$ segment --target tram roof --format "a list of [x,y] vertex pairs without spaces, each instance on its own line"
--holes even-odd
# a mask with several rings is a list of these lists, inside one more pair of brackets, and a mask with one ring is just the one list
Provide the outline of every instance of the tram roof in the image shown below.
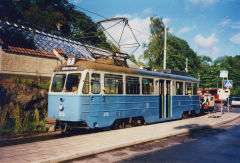
[[[94,61],[79,61],[74,64],[74,66],[77,66],[81,68],[79,69],[90,69],[104,71],[122,73],[133,74],[137,74],[142,75],[159,77],[173,79],[184,80],[194,82],[200,82],[195,78],[187,76],[183,76],[179,75],[171,74],[160,72],[151,71],[139,69],[126,67],[124,66],[117,66],[113,64],[112,64],[110,60],[106,61],[102,61],[98,62]],[[64,64],[60,67],[62,67],[66,66],[66,64]],[[61,70],[59,69],[58,69],[59,71]]]
[[157,72],[144,70],[138,69],[134,69],[134,71],[138,74],[151,76],[155,76],[160,77],[173,79],[186,80],[194,82],[200,82],[195,78],[187,76],[183,76],[179,75],[171,74],[161,72]]

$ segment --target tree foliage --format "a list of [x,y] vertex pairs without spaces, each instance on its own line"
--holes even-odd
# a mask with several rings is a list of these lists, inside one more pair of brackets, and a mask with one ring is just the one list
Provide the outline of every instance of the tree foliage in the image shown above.
[[[168,33],[167,38],[167,68],[176,70],[180,71],[184,71],[185,69],[185,62],[187,57],[189,61],[189,68],[188,66],[189,72],[192,76],[197,77],[198,71],[200,64],[200,57],[198,57],[194,51],[190,48],[187,42],[175,36]],[[144,56],[143,57],[148,60],[148,65],[153,69],[162,69],[163,65],[164,37],[164,25],[162,19],[163,18],[156,18],[150,17],[151,22],[150,27],[151,36],[149,44],[144,46],[147,48],[144,52]]]
[[36,47],[32,38],[25,38],[27,37],[23,35],[20,31],[16,31],[12,29],[3,29],[5,30],[0,29],[0,38],[5,38],[4,41],[5,44],[7,45],[21,47],[31,49],[36,49]]
[[150,27],[150,31],[151,35],[149,44],[148,45],[144,45],[145,48],[148,48],[144,51],[144,55],[143,58],[148,60],[148,66],[154,69],[159,69],[163,64],[162,60],[163,56],[164,35],[164,25],[162,19],[163,18],[157,18],[151,17],[150,20],[151,22]]
[[[219,76],[220,69],[221,70],[227,70],[228,72],[228,76],[229,80],[233,80],[233,88],[231,90],[231,94],[235,96],[240,96],[240,75],[239,77],[240,71],[240,55],[238,55],[234,57],[230,56],[227,56],[219,58],[215,60],[213,66],[211,66],[215,69],[217,69],[218,73],[219,74],[215,74]],[[222,79],[219,79],[219,84],[221,88],[221,85]]]
[[63,35],[72,37],[79,40],[83,43],[86,43],[94,45],[104,49],[111,50],[118,50],[115,46],[107,41],[106,36],[102,33],[98,31],[97,25],[93,22],[91,18],[84,13],[80,11],[76,10],[74,5],[68,2],[68,0],[0,0],[0,19],[5,20],[16,22],[22,21],[43,29],[44,31],[49,32],[56,30],[60,27],[60,31]]

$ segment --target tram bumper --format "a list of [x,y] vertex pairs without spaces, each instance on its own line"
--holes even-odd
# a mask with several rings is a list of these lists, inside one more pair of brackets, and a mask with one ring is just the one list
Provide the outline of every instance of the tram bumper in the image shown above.
[[53,118],[45,118],[45,127],[48,132],[52,132],[56,131],[57,121],[57,119]]

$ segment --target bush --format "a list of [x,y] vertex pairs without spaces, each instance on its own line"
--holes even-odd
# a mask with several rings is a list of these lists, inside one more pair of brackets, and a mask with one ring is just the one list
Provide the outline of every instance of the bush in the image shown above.
[[17,103],[14,109],[8,111],[8,113],[1,113],[0,130],[0,135],[8,135],[13,134],[18,135],[16,134],[35,133],[45,132],[46,131],[44,127],[45,125],[45,120],[47,109],[45,108],[41,109],[35,108],[35,110],[29,110],[23,111],[24,109],[19,107],[19,106]]
[[10,79],[12,82],[21,83],[29,86],[33,86],[34,82],[34,80],[25,78],[22,79],[17,77],[13,77]]
[[36,81],[32,79],[25,78],[11,77],[10,81],[18,83],[21,83],[28,86],[35,86],[39,88],[45,89],[49,89],[50,83],[51,82],[40,82],[39,78],[37,81]]
[[48,82],[45,83],[41,82],[37,85],[39,88],[45,89],[49,89],[50,83]]
[[[47,117],[47,103],[46,92],[39,89],[48,89],[50,84],[47,82],[36,81],[32,79],[13,77],[10,80],[15,83],[8,83],[0,90],[3,95],[6,96],[0,106],[0,135],[20,134],[29,133],[37,133],[45,131],[44,124],[45,126],[45,117]],[[14,84],[18,82],[20,84]],[[9,87],[10,84],[13,87]],[[20,89],[24,87],[24,90]],[[41,94],[44,93],[44,95]],[[23,85],[28,85],[26,86]]]

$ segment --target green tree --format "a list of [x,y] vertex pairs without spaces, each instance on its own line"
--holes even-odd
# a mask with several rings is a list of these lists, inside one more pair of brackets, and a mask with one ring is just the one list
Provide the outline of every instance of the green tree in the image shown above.
[[[167,67],[168,69],[172,69],[180,71],[184,71],[185,69],[185,61],[187,57],[189,61],[188,68],[190,75],[196,77],[198,76],[199,68],[201,60],[200,59],[195,52],[191,49],[186,41],[168,33],[167,38]],[[151,22],[150,27],[151,36],[149,44],[143,46],[147,49],[144,52],[143,59],[147,59],[149,67],[153,69],[162,69],[163,65],[164,37],[164,25],[162,21],[162,18],[156,18],[150,17]]]
[[180,71],[184,71],[186,66],[186,60],[188,57],[188,71],[191,76],[198,77],[199,69],[201,61],[200,59],[195,52],[191,49],[186,41],[179,38],[173,35],[168,34],[167,45],[167,68],[176,70]]
[[80,11],[76,10],[74,5],[68,2],[68,0],[17,0],[19,1],[13,0],[2,0],[0,3],[0,19],[7,20],[15,22],[21,21],[30,23],[28,25],[34,26],[43,30],[47,32],[51,32],[53,30],[58,30],[57,26],[60,26],[62,34],[72,37],[84,43],[91,44],[98,47],[109,50],[114,51],[118,51],[118,48],[106,40],[106,36],[102,32],[98,31],[97,25],[93,22],[91,18],[84,13]]
[[213,61],[209,57],[203,56],[200,57],[201,59],[200,73],[201,77],[200,84],[200,88],[222,88],[222,78],[218,77],[220,76],[220,71],[223,70],[227,70],[228,72],[228,76],[229,80],[233,80],[233,87],[231,90],[231,95],[236,96],[240,96],[240,75],[239,77],[240,71],[240,56],[234,56],[236,57],[228,56],[220,57]]
[[[239,77],[240,71],[240,56],[238,55],[234,57],[230,56],[227,56],[219,58],[214,61],[214,65],[215,67],[219,67],[219,71],[218,74],[220,71],[221,70],[227,70],[228,72],[228,76],[229,80],[233,80],[233,88],[231,90],[231,95],[236,96],[240,96],[240,75]],[[217,75],[219,76],[219,74]]]
[[151,17],[150,20],[151,22],[150,27],[150,31],[151,35],[149,44],[148,45],[144,44],[144,47],[147,48],[144,52],[143,58],[148,60],[148,66],[154,69],[160,69],[163,65],[162,59],[163,57],[164,36],[164,25],[162,19],[163,18],[157,18]]
[[25,38],[27,37],[23,35],[20,31],[16,31],[12,29],[6,29],[4,30],[0,28],[0,38],[5,38],[4,41],[5,44],[7,45],[20,47],[32,49],[36,49],[36,47],[32,38]]

